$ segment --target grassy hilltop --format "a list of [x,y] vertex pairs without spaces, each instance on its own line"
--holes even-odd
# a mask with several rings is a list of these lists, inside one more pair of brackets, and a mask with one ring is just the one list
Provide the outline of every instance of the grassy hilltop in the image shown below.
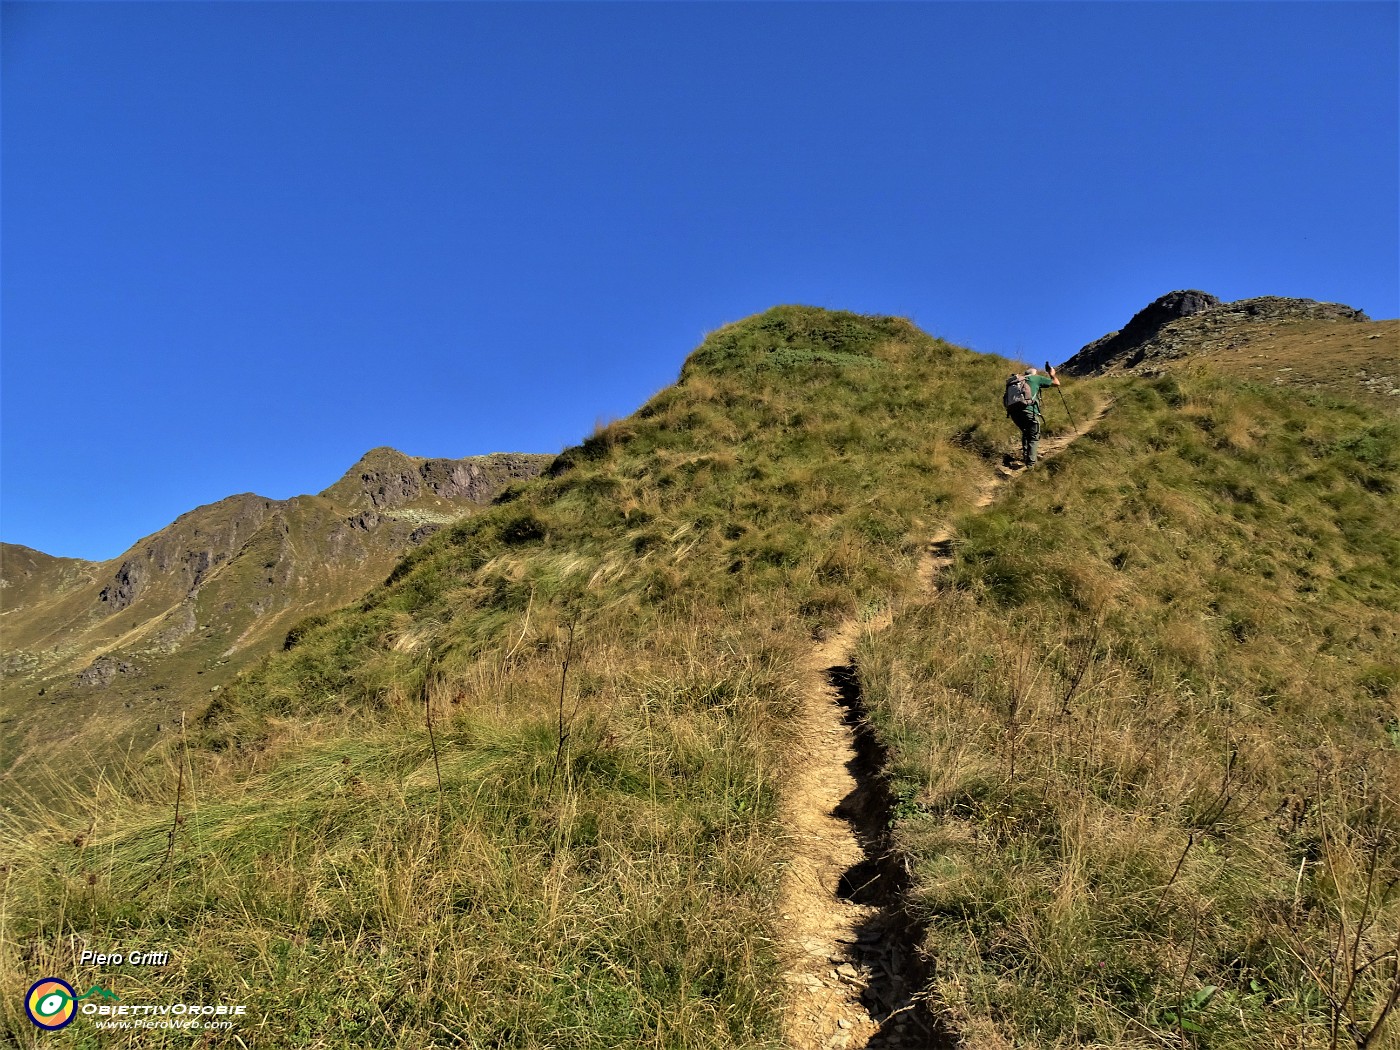
[[[233,997],[250,1008],[239,1034],[250,1046],[780,1047],[777,887],[786,850],[780,819],[801,662],[814,637],[845,619],[893,611],[892,626],[863,640],[858,672],[870,721],[889,751],[895,848],[911,873],[909,909],[931,953],[929,1000],[973,1046],[1319,1046],[1378,1015],[1393,978],[1397,903],[1397,565],[1397,419],[1343,400],[1252,384],[1189,361],[1166,377],[1097,379],[1064,389],[1077,418],[1116,398],[1099,427],[982,511],[975,506],[1012,435],[997,401],[1008,362],[936,341],[902,320],[784,306],[713,332],[687,362],[678,383],[560,457],[545,477],[508,488],[489,510],[431,536],[358,604],[299,623],[282,651],[238,678],[126,780],[73,803],[74,815],[6,828],[0,959],[3,1022],[17,1043],[35,1040],[20,1004],[29,982],[51,973],[83,986],[119,977],[123,997]],[[110,973],[75,967],[80,947],[169,949],[167,968]],[[929,536],[955,526],[954,567],[931,593],[915,573]],[[64,1037],[88,1047],[100,1037],[80,1019]],[[187,1045],[188,1036],[144,1034],[138,1045]]]

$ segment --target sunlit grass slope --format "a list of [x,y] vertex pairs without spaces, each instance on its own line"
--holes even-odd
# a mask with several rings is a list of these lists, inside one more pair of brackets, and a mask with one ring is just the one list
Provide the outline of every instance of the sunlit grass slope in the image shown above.
[[[688,1047],[772,1046],[779,1042],[773,903],[785,851],[777,818],[799,658],[815,630],[911,591],[919,536],[968,508],[1006,425],[997,400],[1006,362],[947,346],[900,320],[785,306],[714,332],[687,363],[680,382],[563,456],[549,477],[509,490],[492,510],[436,535],[356,607],[299,625],[282,653],[237,682],[133,783],[101,790],[77,822],[11,829],[6,855],[1,1002],[15,1038],[31,1038],[19,1005],[26,983],[51,972],[83,985],[108,977],[123,997],[223,996],[250,1006],[244,1036],[263,1046]],[[100,973],[75,968],[75,947],[156,946],[173,952],[165,971]],[[67,1036],[76,1047],[95,1044],[80,1020]]]
[[1373,409],[1219,377],[1204,368],[1120,387],[1117,405],[1096,430],[1006,493],[992,509],[960,521],[955,561],[943,592],[905,607],[890,631],[866,640],[860,654],[862,686],[891,757],[898,804],[897,840],[913,866],[913,903],[937,966],[929,988],[973,1046],[1393,1047],[1400,1044],[1400,1021],[1374,1031],[1396,984],[1400,894],[1400,727],[1396,706],[1400,669],[1400,425]]

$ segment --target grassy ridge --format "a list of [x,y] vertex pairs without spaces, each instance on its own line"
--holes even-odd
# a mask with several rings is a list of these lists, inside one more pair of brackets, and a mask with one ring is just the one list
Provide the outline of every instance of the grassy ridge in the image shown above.
[[1397,1045],[1396,1024],[1370,1035],[1395,984],[1400,870],[1400,725],[1396,718],[1400,568],[1396,481],[1400,473],[1400,425],[1360,408],[1198,372],[1121,387],[1115,411],[1043,473],[1011,488],[992,509],[961,521],[955,562],[942,594],[906,606],[889,632],[866,640],[860,658],[864,691],[891,757],[900,810],[896,838],[915,868],[915,900],[937,968],[931,989],[974,1046],[1183,1045],[1237,1047]]
[[[781,1044],[773,903],[786,849],[779,819],[799,664],[815,632],[894,602],[894,627],[862,641],[859,671],[876,728],[890,749],[899,842],[914,871],[914,902],[937,963],[930,990],[974,1046],[1331,1046],[1366,1031],[1396,970],[1384,953],[1396,936],[1397,648],[1396,425],[1353,407],[1208,375],[1113,383],[1119,403],[1092,434],[973,514],[975,496],[1012,434],[996,401],[1007,363],[934,341],[904,321],[784,306],[714,332],[687,362],[680,382],[562,456],[549,476],[507,491],[490,510],[434,536],[356,606],[297,624],[284,651],[243,677],[128,780],[69,802],[82,816],[6,827],[0,931],[0,1025],[17,1044],[36,1040],[19,1004],[27,984],[45,973],[110,987],[129,1002],[208,998],[248,1004],[242,1037],[261,1046],[761,1047]],[[959,527],[956,565],[938,597],[919,594],[913,569],[923,540],[947,522]],[[163,971],[78,969],[80,948],[171,950]],[[128,1045],[187,1045],[188,1036],[138,1033]],[[94,1047],[100,1036],[80,1019],[63,1038]],[[1071,384],[1070,408],[1083,419],[1090,391]]]
[[[284,652],[240,680],[137,779],[88,801],[84,821],[10,829],[3,936],[3,1002],[11,1032],[29,1038],[17,1003],[35,973],[111,976],[122,996],[220,994],[249,1003],[256,1045],[555,1047],[716,1047],[777,1045],[780,990],[771,924],[784,832],[777,819],[798,662],[815,630],[911,590],[918,537],[972,504],[988,453],[1007,434],[995,398],[1005,363],[941,344],[900,320],[784,307],[715,332],[686,365],[681,382],[563,456],[550,477],[509,490],[492,510],[435,536],[356,607],[298,625]],[[153,975],[74,972],[74,946],[154,945],[173,951],[171,967]]]

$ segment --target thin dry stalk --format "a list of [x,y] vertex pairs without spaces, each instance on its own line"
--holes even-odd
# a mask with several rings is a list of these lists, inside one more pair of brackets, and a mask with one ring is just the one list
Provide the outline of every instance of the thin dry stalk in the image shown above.
[[1195,828],[1188,833],[1187,842],[1167,882],[1163,887],[1151,917],[1154,921],[1162,911],[1169,891],[1179,875],[1190,852],[1197,840],[1198,832]]
[[1189,1046],[1185,1026],[1185,982],[1189,975],[1204,912],[1198,912],[1193,915],[1192,931],[1181,975],[1178,981],[1176,1000],[1176,1014],[1180,1046],[1185,1047]]
[[1087,636],[1082,641],[1078,662],[1071,671],[1064,694],[1061,700],[1059,712],[1061,717],[1068,717],[1071,703],[1080,690],[1086,676],[1094,663],[1103,626],[1103,617],[1101,613],[1094,618]]
[[438,747],[436,743],[432,714],[432,688],[423,689],[426,725],[433,757],[437,784],[437,817],[440,845],[441,820],[443,793],[443,788]]
[[1009,684],[1005,731],[1008,753],[1008,780],[1014,782],[1016,774],[1017,745],[1024,728],[1022,721],[1025,710],[1029,705],[1030,695],[1040,674],[1040,668],[1034,653],[1028,648],[1023,648],[1018,653],[1012,667],[1011,680]]
[[181,811],[183,796],[185,765],[185,752],[187,741],[184,731],[184,712],[181,716],[181,728],[182,748],[177,761],[177,785],[172,822],[167,832],[167,847],[160,863],[143,886],[143,889],[152,883],[173,859],[176,835],[179,827],[184,821]]
[[1397,930],[1395,944],[1385,956],[1378,957],[1371,962],[1376,962],[1388,956],[1392,963],[1392,973],[1391,986],[1386,1000],[1373,1027],[1360,1044],[1361,1050],[1368,1050],[1372,1047],[1382,1031],[1390,1013],[1400,999],[1400,930]]
[[568,628],[568,638],[566,650],[561,666],[560,686],[558,701],[558,741],[551,772],[547,795],[552,796],[553,788],[562,760],[570,729],[565,713],[567,677],[573,653],[577,620],[576,616],[570,620]]
[[1152,915],[1154,921],[1161,912],[1170,890],[1178,877],[1193,846],[1202,838],[1212,833],[1222,821],[1235,797],[1233,786],[1238,752],[1231,748],[1226,764],[1221,784],[1215,796],[1199,819],[1199,826],[1189,832],[1186,844],[1167,882],[1162,889]]

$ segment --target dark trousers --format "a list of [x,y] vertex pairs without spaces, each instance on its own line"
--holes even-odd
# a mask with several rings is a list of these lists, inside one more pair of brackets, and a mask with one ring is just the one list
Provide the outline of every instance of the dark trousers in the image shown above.
[[1040,436],[1041,422],[1039,414],[1032,405],[1018,405],[1008,410],[1008,414],[1020,431],[1022,446],[1022,460],[1027,466],[1036,461]]

